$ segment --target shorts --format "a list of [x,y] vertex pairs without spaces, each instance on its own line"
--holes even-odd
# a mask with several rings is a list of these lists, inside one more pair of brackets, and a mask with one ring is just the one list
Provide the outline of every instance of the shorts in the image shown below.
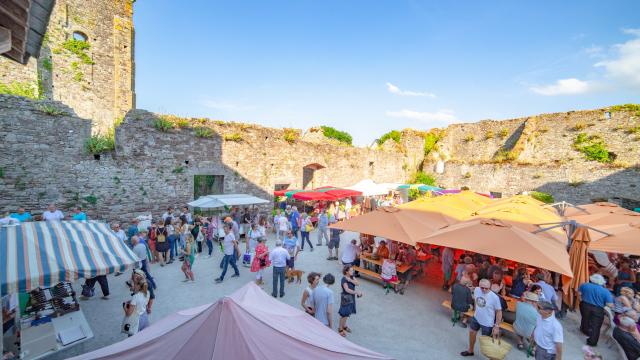
[[330,240],[328,243],[328,249],[334,249],[334,248],[338,249],[339,247],[339,240]]
[[489,336],[493,335],[492,334],[493,327],[487,327],[480,324],[478,322],[474,316],[470,320],[468,326],[469,324],[470,329],[477,332],[477,331],[481,330],[481,335]]
[[290,258],[286,260],[286,264],[288,268],[294,269],[295,267],[294,257],[290,257]]

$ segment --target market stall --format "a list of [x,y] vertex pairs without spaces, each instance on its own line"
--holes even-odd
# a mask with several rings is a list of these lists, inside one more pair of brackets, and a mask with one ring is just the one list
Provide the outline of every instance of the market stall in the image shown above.
[[105,223],[93,221],[63,221],[59,222],[27,222],[16,225],[0,227],[0,269],[1,291],[5,299],[2,313],[13,317],[13,321],[3,322],[3,343],[15,353],[20,353],[23,359],[36,359],[74,345],[91,338],[93,334],[78,303],[76,294],[70,283],[78,279],[110,274],[116,271],[122,272],[137,261],[137,257],[125,244],[120,241]]
[[[188,203],[190,207],[200,210],[205,210],[212,211],[219,214],[229,210],[234,206],[250,206],[270,203],[269,201],[258,197],[246,194],[221,194],[219,195],[210,195],[202,196],[198,199]],[[222,219],[218,217],[219,222],[217,227],[218,231],[218,236],[224,237],[224,233],[222,223]],[[240,235],[244,234],[244,227],[240,226]]]

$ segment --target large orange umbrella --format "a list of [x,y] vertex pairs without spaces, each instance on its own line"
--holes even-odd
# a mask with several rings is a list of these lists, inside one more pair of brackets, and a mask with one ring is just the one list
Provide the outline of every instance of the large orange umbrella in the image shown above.
[[610,212],[602,212],[585,215],[577,215],[568,217],[568,219],[577,221],[577,223],[592,226],[597,228],[604,225],[613,225],[628,224],[636,222],[640,222],[640,213],[623,209]]
[[580,285],[588,280],[589,276],[588,265],[588,251],[591,239],[588,229],[582,226],[578,226],[572,236],[572,244],[569,251],[569,259],[573,275],[573,279],[563,278],[564,301],[570,308],[574,309],[577,304],[577,300],[578,294],[577,290]]
[[589,250],[598,250],[606,252],[623,254],[640,255],[640,221],[626,224],[608,225],[598,226],[597,229],[609,234],[609,236],[605,236],[597,232],[592,232],[593,237],[590,245]]
[[520,227],[519,223],[497,219],[471,219],[444,228],[423,239],[418,240],[418,242],[444,246],[507,259],[557,272],[565,275],[572,276],[572,272],[566,248],[562,243],[548,237],[534,234]]
[[568,217],[601,213],[608,213],[618,211],[625,211],[627,210],[614,203],[604,202],[597,202],[592,204],[576,205],[576,206],[569,204],[564,210],[564,216]]
[[399,208],[416,210],[428,212],[437,212],[458,220],[462,220],[470,216],[472,212],[491,202],[488,198],[469,191],[462,191],[461,193],[455,194],[449,194],[428,198],[422,198],[400,205]]
[[412,246],[416,244],[416,240],[427,236],[441,228],[455,222],[455,220],[439,213],[402,209],[391,207],[383,207],[373,211],[332,225],[329,227],[383,237],[392,240],[401,242]]

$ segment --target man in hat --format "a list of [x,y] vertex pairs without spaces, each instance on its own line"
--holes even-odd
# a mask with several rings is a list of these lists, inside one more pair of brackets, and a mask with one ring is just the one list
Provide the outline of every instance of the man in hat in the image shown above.
[[539,298],[537,294],[528,291],[523,293],[523,301],[516,302],[516,317],[513,326],[517,336],[518,336],[518,341],[517,345],[518,349],[524,349],[524,344],[523,340],[526,338],[530,338],[536,325],[538,316],[537,305]]
[[603,276],[599,274],[592,274],[589,282],[581,284],[578,289],[581,297],[580,307],[581,319],[580,331],[589,337],[586,342],[588,346],[597,346],[601,327],[604,320],[605,312],[604,307],[608,306],[613,309],[613,297],[610,291],[605,288],[606,282]]
[[536,344],[535,357],[536,360],[562,360],[563,331],[562,326],[559,321],[555,318],[554,313],[555,306],[551,303],[547,301],[540,301],[538,304],[538,311],[540,315],[537,319],[536,325],[533,334],[533,338]]

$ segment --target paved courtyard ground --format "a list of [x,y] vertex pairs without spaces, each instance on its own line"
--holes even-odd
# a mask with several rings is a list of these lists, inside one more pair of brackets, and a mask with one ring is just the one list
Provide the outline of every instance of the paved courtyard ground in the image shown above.
[[[451,325],[449,311],[441,306],[442,301],[450,298],[450,293],[440,290],[441,278],[440,264],[431,263],[425,277],[413,282],[404,295],[386,294],[378,283],[362,278],[360,288],[365,296],[357,301],[358,313],[349,319],[349,325],[353,332],[348,339],[364,347],[401,359],[462,359],[458,353],[467,348],[468,334],[467,329]],[[176,311],[212,302],[253,280],[255,275],[246,268],[240,267],[241,274],[240,278],[229,278],[230,272],[222,284],[215,284],[214,280],[219,274],[220,250],[216,249],[212,258],[203,255],[196,259],[194,266],[196,283],[181,283],[183,277],[179,262],[163,267],[152,265],[152,272],[158,285],[151,323]],[[128,276],[109,276],[111,298],[107,300],[100,299],[100,289],[96,288],[96,298],[80,303],[94,334],[94,338],[67,350],[50,356],[47,360],[64,359],[108,345],[126,338],[119,330],[123,315],[121,303],[131,297],[124,283]],[[339,283],[341,267],[338,262],[326,260],[327,248],[323,245],[311,253],[307,247],[299,256],[295,266],[307,272],[312,271],[336,274],[337,282],[333,287],[336,303],[339,303]],[[562,322],[565,332],[564,359],[581,359],[585,337],[578,331],[579,319],[578,314],[571,314]],[[286,285],[286,296],[280,300],[298,308],[306,280],[301,284]],[[616,348],[608,349],[603,336],[597,349],[607,359],[619,359]],[[526,359],[526,355],[515,347],[515,338],[506,334],[506,338],[514,347],[507,359]],[[271,293],[271,271],[268,269],[264,289]],[[352,233],[342,234],[342,244],[356,236]],[[272,249],[275,241],[271,235],[267,245]],[[476,359],[484,358],[476,346]],[[76,283],[76,291],[80,291],[80,283]],[[315,238],[315,232],[310,235],[313,243]]]

